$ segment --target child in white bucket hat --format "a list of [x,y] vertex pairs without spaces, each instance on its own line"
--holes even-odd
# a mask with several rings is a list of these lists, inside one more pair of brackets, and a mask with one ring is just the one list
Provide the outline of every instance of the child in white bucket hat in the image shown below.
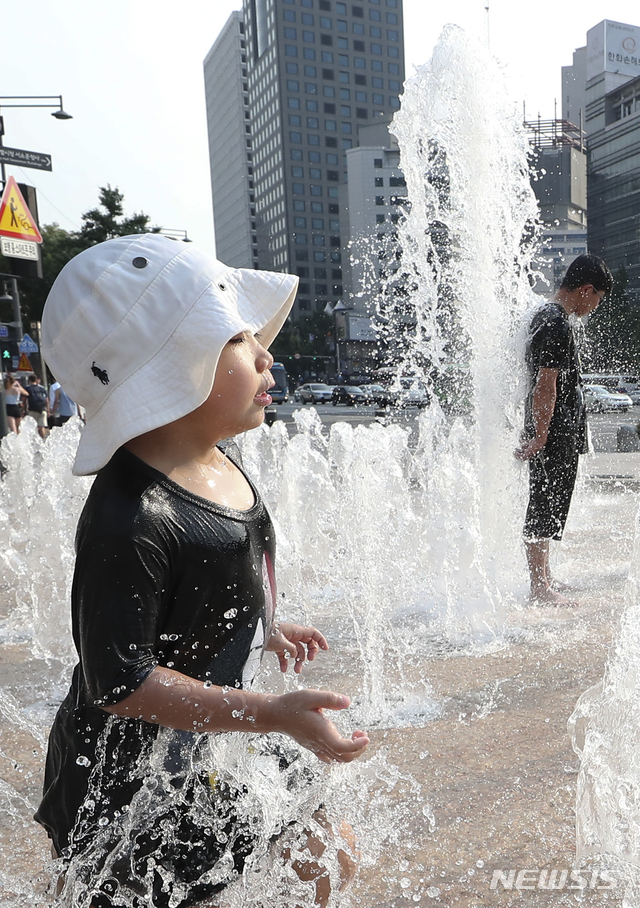
[[[332,692],[300,690],[278,696],[250,690],[265,650],[276,652],[283,672],[292,656],[296,671],[328,645],[316,628],[275,622],[274,529],[258,492],[243,471],[237,447],[227,439],[261,424],[269,398],[271,356],[267,350],[292,306],[298,279],[290,275],[229,268],[194,248],[154,234],[113,239],[83,252],[66,265],[51,290],[42,318],[42,347],[47,363],[67,394],[86,409],[86,422],[73,469],[78,474],[98,473],[78,525],[72,601],[73,633],[79,656],[70,691],[55,719],[50,738],[43,799],[35,818],[47,829],[62,864],[65,891],[78,905],[187,906],[218,893],[254,865],[266,841],[275,850],[279,833],[297,819],[291,814],[261,832],[256,817],[237,809],[247,790],[203,768],[202,752],[211,740],[209,733],[234,732],[287,735],[326,763],[351,761],[363,753],[369,741],[363,731],[344,738],[322,711],[346,709],[349,698]],[[326,819],[315,813],[302,833],[308,859],[292,864],[301,879],[316,880],[316,904],[326,905],[331,891],[320,855],[327,847],[312,830],[330,832]],[[264,743],[258,746],[288,775],[287,785],[309,809],[310,774],[298,768],[300,750]],[[348,845],[333,847],[343,881],[354,871]],[[290,842],[281,854],[296,852]]]

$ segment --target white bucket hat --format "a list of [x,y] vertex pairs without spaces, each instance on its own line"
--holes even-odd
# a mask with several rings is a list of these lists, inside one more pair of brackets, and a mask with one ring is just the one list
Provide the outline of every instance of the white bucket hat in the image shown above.
[[107,463],[120,445],[137,436],[187,415],[205,402],[211,390],[219,357],[225,344],[240,331],[261,332],[261,343],[267,348],[278,333],[293,303],[299,278],[289,274],[231,268],[190,246],[155,233],[116,238],[82,251],[63,268],[48,295],[42,318],[42,350],[45,360],[68,396],[86,409],[86,421],[72,471],[77,475],[94,473]]

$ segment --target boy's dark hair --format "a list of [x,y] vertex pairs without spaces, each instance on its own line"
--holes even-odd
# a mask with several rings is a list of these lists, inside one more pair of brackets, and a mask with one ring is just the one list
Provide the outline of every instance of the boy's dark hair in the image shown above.
[[36,374],[33,374],[29,375],[28,380],[31,383],[35,383],[39,381],[39,379],[37,375]]
[[577,257],[568,268],[561,284],[561,289],[572,291],[589,283],[599,292],[609,293],[613,286],[613,277],[606,263],[600,257],[590,254],[584,254]]

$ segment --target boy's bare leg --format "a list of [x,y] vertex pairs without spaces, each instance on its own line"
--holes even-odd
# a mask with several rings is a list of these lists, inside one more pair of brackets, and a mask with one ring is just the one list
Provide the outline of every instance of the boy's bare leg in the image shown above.
[[[315,882],[316,893],[315,902],[319,908],[326,908],[331,892],[331,883],[328,871],[321,862],[312,860],[303,861],[297,859],[292,862],[293,869],[302,881]],[[356,859],[357,853],[355,837],[353,830],[349,824],[343,821],[340,825],[338,834],[348,848],[350,854],[344,849],[339,849],[337,854],[340,867],[340,878],[339,891],[343,891],[353,879],[357,868]],[[313,858],[321,858],[326,849],[326,844],[316,835],[309,831],[305,831],[306,839],[305,847]],[[323,812],[319,811],[314,815],[314,819],[326,832],[329,837],[335,838],[335,832]],[[286,860],[290,859],[290,850],[286,848],[282,855]]]
[[549,557],[549,539],[535,539],[525,538],[525,548],[530,577],[530,601],[535,602],[560,606],[573,604],[571,601],[552,588],[552,582],[550,578]]

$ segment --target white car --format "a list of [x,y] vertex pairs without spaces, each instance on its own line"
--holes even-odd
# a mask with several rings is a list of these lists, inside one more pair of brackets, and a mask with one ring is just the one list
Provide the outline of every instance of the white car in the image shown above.
[[595,412],[615,411],[622,412],[627,412],[629,408],[633,406],[633,401],[629,395],[611,391],[602,385],[585,385],[584,390],[586,407],[588,411]]
[[294,400],[303,404],[310,403],[314,404],[331,402],[333,389],[325,383],[306,383],[296,389],[294,393]]

